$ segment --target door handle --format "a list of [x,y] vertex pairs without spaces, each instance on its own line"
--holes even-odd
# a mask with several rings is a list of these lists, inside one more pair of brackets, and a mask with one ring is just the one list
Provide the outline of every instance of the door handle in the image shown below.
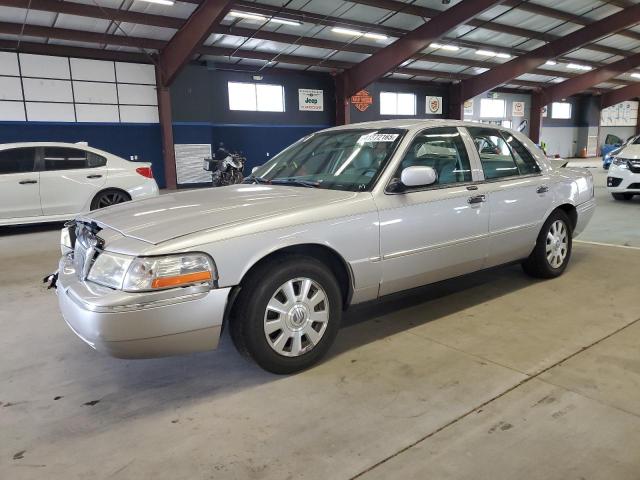
[[545,193],[549,191],[549,187],[545,185],[542,185],[537,188],[536,192],[539,194]]
[[89,175],[85,178],[92,179],[102,178],[102,175],[98,174],[92,174],[94,175]]
[[18,182],[22,185],[31,184],[36,184],[38,183],[37,180],[23,180]]
[[468,198],[468,203],[471,204],[476,204],[486,202],[486,195],[480,194],[482,195],[476,195]]

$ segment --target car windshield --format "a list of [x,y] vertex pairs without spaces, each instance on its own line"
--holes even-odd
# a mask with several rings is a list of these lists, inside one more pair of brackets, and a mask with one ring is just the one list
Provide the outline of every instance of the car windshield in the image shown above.
[[311,135],[300,140],[257,169],[245,182],[280,184],[308,187],[355,191],[363,191],[371,187],[386,165],[406,131],[401,129],[350,129],[325,132]]
[[627,143],[628,144],[633,144],[635,145],[640,144],[640,134],[639,136],[635,136],[630,138]]

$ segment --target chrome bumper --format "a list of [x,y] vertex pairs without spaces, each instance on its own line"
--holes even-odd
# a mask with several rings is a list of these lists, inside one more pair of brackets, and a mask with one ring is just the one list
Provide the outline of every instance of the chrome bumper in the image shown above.
[[119,358],[147,358],[183,354],[214,349],[218,344],[230,288],[213,289],[192,287],[145,293],[128,293],[99,286],[79,279],[69,256],[64,256],[60,261],[56,290],[61,311],[66,322],[76,335],[93,348]]

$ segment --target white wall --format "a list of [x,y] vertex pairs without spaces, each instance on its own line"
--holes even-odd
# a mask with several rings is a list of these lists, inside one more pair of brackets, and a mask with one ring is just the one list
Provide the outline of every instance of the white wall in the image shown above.
[[158,116],[155,71],[153,65],[62,57],[0,52],[0,121],[96,122],[101,123],[158,123]]
[[547,146],[546,151],[548,155],[555,155],[557,154],[564,158],[573,157],[576,155],[579,133],[580,135],[580,127],[552,127],[548,126],[541,129],[541,142],[544,142]]

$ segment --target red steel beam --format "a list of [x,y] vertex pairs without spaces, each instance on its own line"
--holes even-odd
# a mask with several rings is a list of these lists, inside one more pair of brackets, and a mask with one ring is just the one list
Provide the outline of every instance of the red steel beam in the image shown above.
[[601,108],[603,109],[617,104],[624,101],[634,99],[640,97],[640,82],[629,86],[618,89],[612,90],[602,94],[601,99]]
[[156,86],[158,105],[159,122],[160,126],[163,163],[165,176],[166,188],[173,189],[177,189],[177,178],[173,132],[171,100],[169,88],[161,83],[160,79],[161,73],[158,66],[156,64]]
[[612,15],[559,39],[542,46],[473,78],[463,81],[460,86],[462,100],[472,98],[523,74],[531,71],[544,64],[547,60],[552,59],[579,48],[587,43],[616,32],[633,25],[640,21],[640,4]]
[[232,0],[205,0],[191,15],[160,53],[160,65],[161,81],[164,86],[169,86],[186,63],[188,63],[192,56],[210,34],[212,29],[227,14]]
[[0,39],[0,50],[17,51],[23,53],[46,55],[74,57],[81,58],[129,62],[142,63],[154,63],[153,57],[143,53],[128,52],[71,46],[29,42],[21,41],[19,45],[16,41]]
[[462,1],[438,15],[428,22],[407,34],[392,44],[380,50],[367,59],[344,72],[346,84],[346,96],[351,96],[388,72],[394,69],[433,42],[441,38],[445,33],[503,1],[479,0],[462,0]]
[[540,90],[542,105],[547,105],[555,101],[561,100],[574,94],[585,90],[593,86],[607,81],[617,76],[636,68],[640,65],[640,52],[619,61],[581,75],[544,89]]

